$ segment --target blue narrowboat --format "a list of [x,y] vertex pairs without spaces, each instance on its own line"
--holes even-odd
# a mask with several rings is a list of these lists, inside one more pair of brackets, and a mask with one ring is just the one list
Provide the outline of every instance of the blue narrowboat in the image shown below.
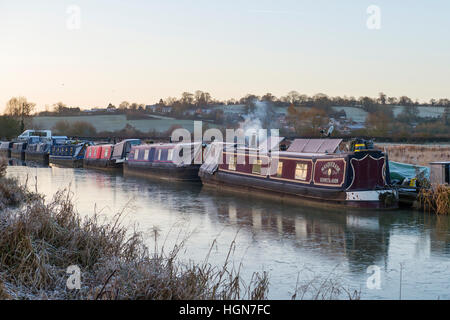
[[68,167],[79,168],[83,167],[83,161],[87,147],[93,144],[89,142],[84,142],[72,143],[68,142],[63,144],[56,144],[50,147],[49,163],[55,165]]
[[141,145],[141,140],[139,139],[126,139],[114,145],[113,152],[111,158],[111,159],[116,165],[123,166],[133,146]]
[[15,144],[14,142],[11,151],[11,158],[17,159],[20,160],[25,160],[25,151],[28,144],[27,142],[16,142]]
[[200,181],[198,173],[202,160],[202,143],[169,143],[167,144],[147,144],[132,146],[129,154],[124,165],[124,174],[152,178],[156,178],[174,181]]
[[51,143],[47,142],[37,142],[39,143],[28,144],[28,145],[25,152],[25,160],[28,161],[43,162],[41,163],[48,164],[49,162],[49,158],[51,146]]
[[11,158],[11,152],[13,144],[13,142],[1,142],[0,145],[0,158]]

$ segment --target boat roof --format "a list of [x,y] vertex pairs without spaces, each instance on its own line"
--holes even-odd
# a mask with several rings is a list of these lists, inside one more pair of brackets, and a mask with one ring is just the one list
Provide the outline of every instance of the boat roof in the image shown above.
[[288,148],[287,152],[292,152],[304,154],[312,154],[312,155],[328,153],[335,153],[343,140],[341,139],[295,139]]
[[202,144],[202,142],[180,142],[178,143],[160,143],[148,144],[144,144],[133,146],[133,148],[142,149],[140,148],[159,147],[173,147],[182,146],[180,147],[188,146],[192,146],[200,144]]

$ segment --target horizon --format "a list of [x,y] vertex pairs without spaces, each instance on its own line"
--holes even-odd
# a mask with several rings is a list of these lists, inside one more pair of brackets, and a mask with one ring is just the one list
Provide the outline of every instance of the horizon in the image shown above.
[[[68,106],[86,108],[105,107],[110,103],[117,106],[123,101],[152,104],[168,97],[179,97],[182,92],[205,91],[218,100],[238,99],[250,93],[260,95],[270,92],[278,98],[293,90],[310,96],[321,92],[329,96],[377,97],[379,91],[394,97],[407,96],[422,103],[435,99],[450,98],[450,43],[448,39],[450,4],[442,0],[431,3],[399,1],[393,4],[387,1],[362,1],[356,4],[346,1],[339,3],[327,1],[282,1],[275,3],[269,1],[225,2],[198,1],[194,3],[182,1],[168,3],[137,1],[126,3],[115,1],[65,1],[55,2],[47,0],[37,3],[30,1],[0,3],[0,65],[3,71],[0,76],[0,112],[4,111],[6,102],[12,97],[23,96],[36,104],[36,112],[45,111],[45,106],[63,102]],[[372,9],[373,4],[379,9],[379,15]]]

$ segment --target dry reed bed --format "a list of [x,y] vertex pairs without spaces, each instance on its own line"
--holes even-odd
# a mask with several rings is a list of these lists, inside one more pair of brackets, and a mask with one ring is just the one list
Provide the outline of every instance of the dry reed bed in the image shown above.
[[450,187],[445,185],[438,185],[428,189],[422,189],[418,195],[419,205],[423,210],[427,212],[431,212],[442,215],[450,215]]
[[430,162],[437,161],[446,161],[450,160],[450,146],[439,146],[409,145],[389,145],[385,146],[377,146],[377,147],[388,152],[389,160],[417,165],[428,166]]

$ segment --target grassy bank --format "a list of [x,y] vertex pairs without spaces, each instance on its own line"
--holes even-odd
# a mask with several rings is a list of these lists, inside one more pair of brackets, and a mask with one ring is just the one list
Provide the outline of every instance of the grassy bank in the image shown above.
[[382,150],[386,149],[389,156],[389,160],[417,165],[428,166],[430,162],[437,161],[447,161],[450,157],[450,146],[435,146],[437,145],[429,146],[407,145],[390,145],[378,147]]
[[[98,217],[83,218],[75,211],[70,193],[66,190],[60,191],[47,204],[42,196],[28,191],[14,179],[4,177],[5,166],[1,164],[0,179],[0,294],[0,299],[195,299],[263,299],[267,297],[268,289],[268,278],[266,273],[254,274],[251,283],[245,284],[240,275],[227,258],[221,268],[214,267],[206,261],[200,264],[194,263],[183,264],[177,257],[184,244],[180,243],[168,252],[160,251],[151,253],[144,243],[142,234],[136,231],[128,231],[120,225],[121,213],[117,214],[111,222],[101,222]],[[66,284],[70,275],[66,272],[68,267],[76,264],[81,269],[81,289],[68,289]]]

